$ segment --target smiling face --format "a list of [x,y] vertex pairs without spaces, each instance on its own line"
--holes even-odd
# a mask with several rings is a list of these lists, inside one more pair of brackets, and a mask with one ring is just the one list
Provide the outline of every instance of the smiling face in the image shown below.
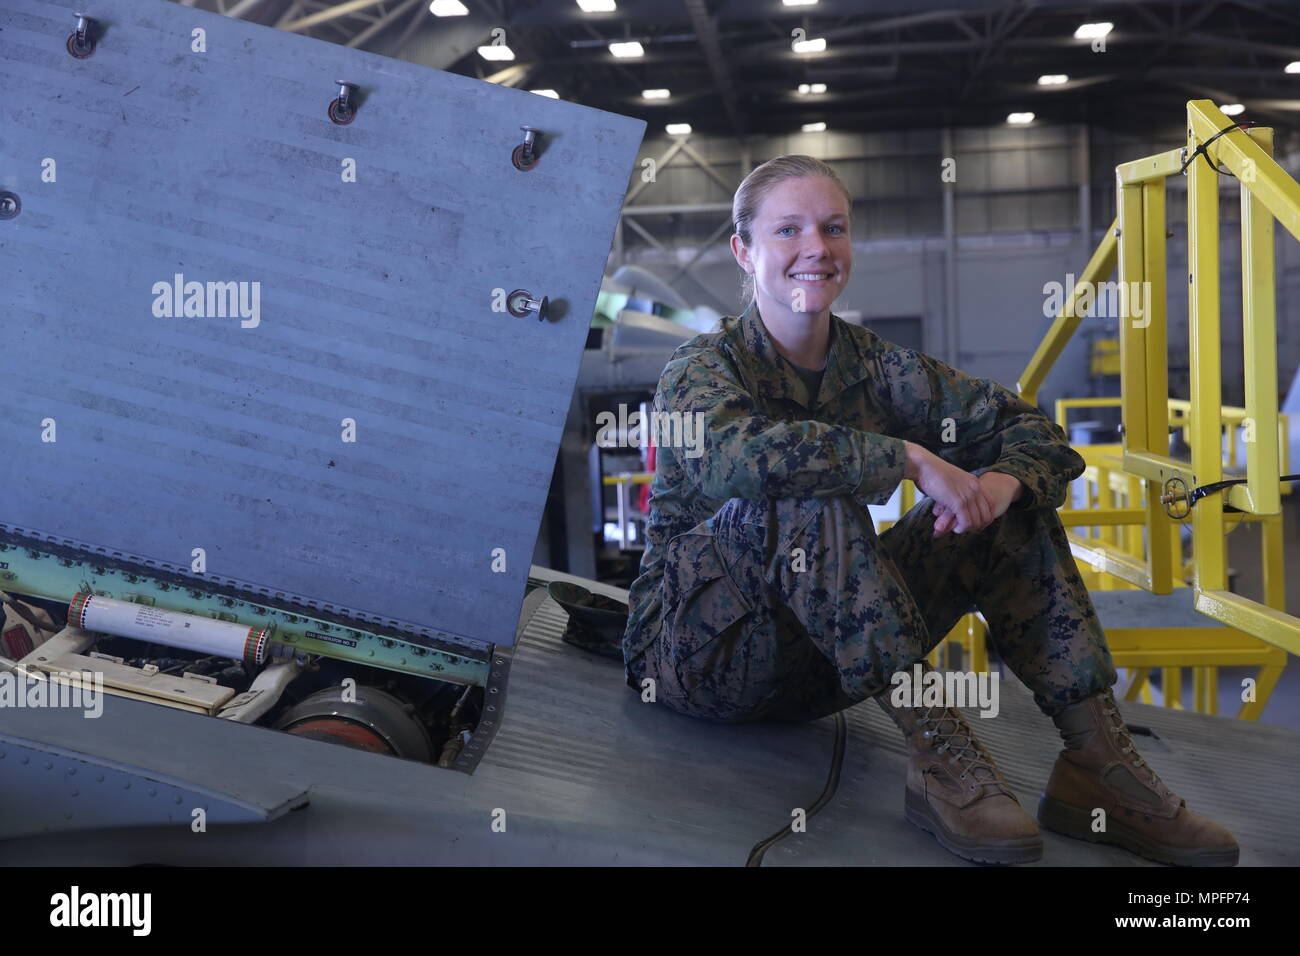
[[852,266],[848,200],[838,185],[826,176],[811,176],[782,180],[773,186],[761,203],[751,225],[751,242],[748,248],[737,234],[731,238],[732,251],[742,269],[754,276],[759,313],[773,318],[806,314],[813,317],[827,312],[846,286]]

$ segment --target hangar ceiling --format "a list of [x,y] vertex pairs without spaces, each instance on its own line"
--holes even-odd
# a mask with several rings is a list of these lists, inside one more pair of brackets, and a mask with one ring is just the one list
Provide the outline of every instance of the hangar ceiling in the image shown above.
[[[825,0],[797,7],[778,0],[617,0],[614,12],[586,13],[575,0],[463,0],[464,16],[435,16],[429,0],[180,0],[190,5],[520,89],[553,89],[564,100],[645,119],[652,134],[669,123],[689,123],[695,132],[719,135],[798,133],[804,124],[824,122],[830,130],[854,131],[1004,123],[1009,112],[1032,111],[1038,120],[1151,132],[1179,114],[1188,98],[1243,104],[1250,120],[1289,126],[1300,106],[1300,73],[1286,73],[1286,65],[1300,60],[1300,6],[1275,0],[1091,3],[1068,0]],[[1074,35],[1082,24],[1112,23],[1103,45]],[[514,59],[488,61],[477,50],[493,43],[493,30]],[[795,29],[809,40],[826,40],[824,51],[792,51]],[[609,43],[639,42],[641,56],[615,57]],[[1069,76],[1062,84],[1040,85],[1043,75]],[[646,89],[669,90],[667,98],[646,100]],[[825,92],[798,92],[799,85],[825,84]],[[436,0],[440,10],[455,0]]]

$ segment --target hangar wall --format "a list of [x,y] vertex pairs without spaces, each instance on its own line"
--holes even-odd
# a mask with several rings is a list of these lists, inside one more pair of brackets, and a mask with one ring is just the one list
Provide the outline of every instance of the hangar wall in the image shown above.
[[[611,266],[635,262],[670,280],[689,302],[733,313],[738,306],[739,272],[727,247],[730,230],[714,240],[687,272],[681,269],[728,216],[732,193],[723,183],[740,183],[742,172],[773,156],[799,151],[820,157],[834,166],[854,197],[855,267],[838,309],[861,311],[867,325],[872,318],[921,316],[925,350],[975,375],[990,377],[1012,387],[1050,322],[1044,315],[1043,285],[1080,272],[1115,212],[1114,164],[1177,147],[1179,128],[1153,130],[1149,138],[1137,139],[1092,126],[1033,126],[959,130],[920,130],[855,134],[832,132],[739,140],[690,135],[685,148],[654,170],[654,182],[641,183],[645,159],[662,157],[679,137],[648,137],[643,145]],[[1243,403],[1237,183],[1226,175],[1221,183],[1224,402]],[[1185,275],[1185,180],[1170,180],[1167,208],[1171,238],[1168,246],[1171,394],[1186,398],[1186,290],[1171,277]],[[1300,361],[1300,250],[1282,234],[1277,245],[1279,349],[1279,381],[1285,389]],[[1058,397],[1090,394],[1083,332],[1105,320],[1090,316],[1039,395],[1047,408]],[[1299,144],[1276,130],[1278,160],[1294,175],[1300,167]],[[955,246],[954,309],[948,312],[946,261],[949,244]],[[939,176],[946,156],[955,159],[956,182],[947,188]],[[657,249],[626,223],[630,215],[665,248]],[[945,229],[944,188],[953,189],[950,236]],[[637,213],[642,205],[664,212]]]

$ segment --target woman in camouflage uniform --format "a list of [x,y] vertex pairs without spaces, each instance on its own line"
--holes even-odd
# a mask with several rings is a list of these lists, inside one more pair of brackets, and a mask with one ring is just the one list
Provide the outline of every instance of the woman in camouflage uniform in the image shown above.
[[[677,418],[702,424],[703,446],[659,439],[645,554],[631,592],[624,653],[629,685],[638,690],[652,680],[657,700],[687,715],[724,721],[815,719],[874,696],[910,742],[905,815],[961,857],[986,862],[1027,862],[1041,857],[1040,832],[957,710],[943,707],[898,708],[889,703],[892,674],[913,669],[968,611],[980,610],[1003,662],[1031,691],[1066,739],[1039,808],[1042,825],[1078,838],[1109,841],[1158,860],[1185,865],[1234,865],[1239,850],[1229,831],[1191,812],[1135,751],[1110,690],[1117,676],[1101,628],[1056,512],[1085,463],[1043,413],[991,380],[973,378],[915,350],[899,347],[830,313],[852,270],[851,197],[831,168],[810,156],[782,156],[751,172],[734,195],[732,251],[745,274],[746,310],[679,347],[662,373],[653,408],[663,423]],[[927,496],[878,538],[866,505],[885,503],[905,476]],[[1095,808],[1106,810],[1106,832],[1092,832]]]

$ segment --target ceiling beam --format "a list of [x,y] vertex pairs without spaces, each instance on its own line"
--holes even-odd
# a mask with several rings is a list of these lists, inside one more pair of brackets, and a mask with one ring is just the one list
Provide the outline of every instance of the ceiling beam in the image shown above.
[[1018,0],[1006,9],[988,42],[982,50],[977,61],[956,98],[956,104],[963,104],[967,99],[985,66],[1000,46],[1010,35],[1034,10],[1033,4],[1024,0]]
[[380,18],[349,40],[346,45],[352,48],[359,48],[379,32],[423,2],[425,0],[407,0],[405,2]]
[[715,23],[705,7],[703,0],[683,0],[708,66],[712,74],[721,100],[734,134],[742,137],[745,133],[744,125],[737,106],[735,93],[729,70],[721,49]]
[[331,22],[340,18],[377,5],[384,0],[347,0],[347,2],[337,4],[328,8],[290,22],[276,25],[287,32],[298,32],[319,24]]

